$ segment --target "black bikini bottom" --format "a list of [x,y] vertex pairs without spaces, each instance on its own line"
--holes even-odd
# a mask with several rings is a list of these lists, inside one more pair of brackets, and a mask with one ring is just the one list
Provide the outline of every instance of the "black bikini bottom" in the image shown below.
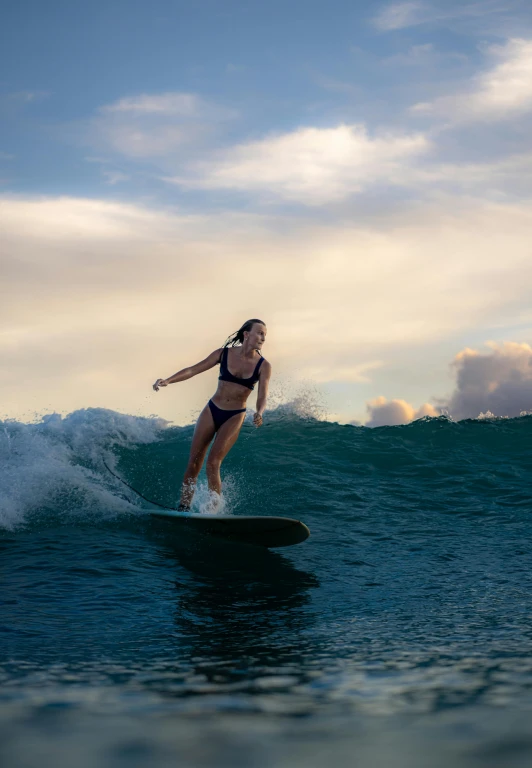
[[208,405],[210,409],[214,423],[216,433],[222,425],[229,419],[235,415],[246,412],[246,408],[242,409],[235,410],[231,410],[221,409],[212,402],[212,400],[209,400]]

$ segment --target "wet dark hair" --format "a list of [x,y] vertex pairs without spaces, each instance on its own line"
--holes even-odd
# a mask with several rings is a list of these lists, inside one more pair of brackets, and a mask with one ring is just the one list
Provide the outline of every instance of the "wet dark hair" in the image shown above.
[[242,325],[240,329],[228,337],[226,341],[223,346],[224,347],[241,345],[244,341],[244,332],[248,332],[252,330],[253,325],[257,323],[259,324],[266,325],[262,320],[255,318],[247,321]]

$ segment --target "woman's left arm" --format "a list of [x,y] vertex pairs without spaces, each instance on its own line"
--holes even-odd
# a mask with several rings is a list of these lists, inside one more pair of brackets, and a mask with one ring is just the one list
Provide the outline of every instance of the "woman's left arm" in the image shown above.
[[271,365],[268,361],[264,360],[260,370],[258,395],[257,397],[256,412],[253,419],[255,425],[258,427],[262,425],[262,415],[266,407],[266,404],[271,373]]

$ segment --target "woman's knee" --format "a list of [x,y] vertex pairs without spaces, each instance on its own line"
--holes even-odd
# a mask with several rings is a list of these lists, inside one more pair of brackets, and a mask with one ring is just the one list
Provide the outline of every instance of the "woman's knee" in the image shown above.
[[215,456],[208,456],[206,468],[208,473],[214,473],[219,472],[221,464],[221,459]]
[[186,471],[186,475],[190,477],[197,477],[201,470],[203,464],[204,456],[200,456],[190,460],[187,466]]

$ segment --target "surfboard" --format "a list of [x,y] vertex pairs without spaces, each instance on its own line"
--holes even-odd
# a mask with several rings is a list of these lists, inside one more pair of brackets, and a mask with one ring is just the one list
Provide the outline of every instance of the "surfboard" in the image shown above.
[[291,518],[272,516],[238,516],[201,513],[184,513],[168,509],[149,510],[151,517],[165,520],[178,530],[182,528],[237,542],[270,548],[290,546],[302,542],[308,538],[310,534],[308,527],[300,521]]
[[172,524],[176,531],[180,528],[229,540],[269,548],[289,546],[299,543],[307,539],[310,534],[308,527],[300,521],[290,518],[274,516],[238,516],[201,513],[184,513],[175,508],[168,507],[147,498],[112,470],[104,460],[101,460],[108,471],[112,475],[141,498],[159,509],[155,510],[148,510],[148,516],[155,518],[163,519]]

